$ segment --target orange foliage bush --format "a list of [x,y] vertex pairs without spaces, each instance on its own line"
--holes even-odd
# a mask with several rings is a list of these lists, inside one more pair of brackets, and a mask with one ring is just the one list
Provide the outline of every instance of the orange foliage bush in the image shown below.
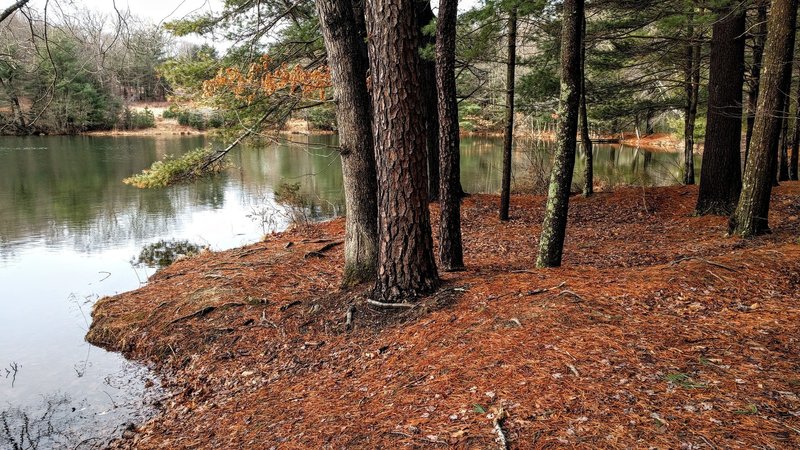
[[208,97],[224,92],[231,92],[238,98],[251,103],[261,96],[270,96],[280,91],[287,90],[292,94],[307,98],[317,97],[321,100],[325,99],[327,88],[331,86],[329,68],[325,66],[311,70],[305,69],[298,65],[290,67],[284,63],[274,70],[270,68],[272,62],[271,57],[264,55],[258,63],[252,63],[246,72],[234,67],[228,67],[220,70],[215,78],[205,81],[203,87],[204,95]]

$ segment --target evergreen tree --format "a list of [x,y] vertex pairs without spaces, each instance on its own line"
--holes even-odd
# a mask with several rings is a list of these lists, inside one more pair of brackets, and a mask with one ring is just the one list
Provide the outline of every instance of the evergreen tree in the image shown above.
[[559,113],[560,119],[555,157],[550,182],[544,220],[540,238],[536,267],[557,267],[561,265],[567,222],[569,199],[575,160],[576,138],[581,88],[581,70],[580,66],[582,26],[584,18],[584,0],[565,0],[563,9],[561,65],[561,87]]
[[376,297],[386,302],[397,302],[430,292],[438,285],[438,274],[434,258],[428,205],[427,158],[424,116],[421,110],[423,92],[419,72],[419,40],[420,31],[415,18],[415,0],[368,0],[366,4],[367,32],[372,85],[373,127],[377,174],[378,196],[378,229],[379,241]]
[[759,94],[750,152],[744,174],[742,191],[736,209],[731,217],[729,228],[730,233],[746,237],[769,232],[768,217],[769,205],[777,158],[773,150],[777,147],[780,131],[780,116],[786,96],[780,94],[788,89],[788,72],[791,68],[790,56],[794,47],[797,6],[797,0],[773,0],[768,22],[768,29],[763,61],[763,71],[760,78]]
[[744,77],[745,23],[745,9],[736,2],[731,2],[730,6],[720,9],[718,14],[719,18],[714,24],[712,34],[707,122],[700,187],[696,210],[697,214],[707,214],[730,215],[735,207],[741,188],[741,151],[742,95]]

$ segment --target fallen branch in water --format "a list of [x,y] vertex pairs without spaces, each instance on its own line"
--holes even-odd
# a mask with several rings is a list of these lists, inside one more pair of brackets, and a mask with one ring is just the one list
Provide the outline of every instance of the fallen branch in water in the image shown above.
[[287,102],[276,101],[253,125],[249,127],[224,149],[215,151],[208,148],[200,148],[187,153],[178,158],[168,157],[153,163],[150,168],[123,180],[124,183],[140,188],[160,188],[179,183],[187,182],[223,171],[226,167],[222,160],[225,156],[245,139],[251,135],[259,131],[268,119],[273,118],[272,122],[277,124],[283,122],[295,108],[300,99],[296,98]]

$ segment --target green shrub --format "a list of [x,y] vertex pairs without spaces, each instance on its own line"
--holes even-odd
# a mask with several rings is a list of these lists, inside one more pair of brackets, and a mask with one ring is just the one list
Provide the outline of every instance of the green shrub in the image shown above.
[[126,107],[123,111],[121,116],[118,120],[117,127],[123,130],[137,130],[151,128],[155,127],[155,117],[152,111],[147,108],[141,111],[132,110]]
[[179,112],[178,108],[174,105],[170,105],[162,114],[162,118],[167,119],[174,119],[178,117]]
[[307,113],[307,120],[311,128],[315,130],[334,131],[337,129],[336,116],[333,106],[329,105],[324,105],[309,109]]
[[218,128],[224,125],[224,119],[222,115],[218,113],[214,113],[207,115],[198,111],[180,110],[174,113],[175,117],[180,125],[194,128],[201,131],[211,128]]

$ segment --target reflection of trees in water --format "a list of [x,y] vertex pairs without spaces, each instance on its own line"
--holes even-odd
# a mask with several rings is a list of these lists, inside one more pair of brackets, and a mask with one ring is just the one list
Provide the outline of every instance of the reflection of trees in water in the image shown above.
[[10,408],[0,411],[0,448],[17,450],[56,449],[73,449],[80,448],[85,449],[102,448],[105,443],[102,439],[84,435],[75,429],[74,424],[81,419],[81,412],[85,405],[81,404],[74,404],[66,395],[58,394],[45,398],[35,412],[18,408]]
[[0,449],[48,449],[98,449],[107,447],[109,437],[117,436],[134,423],[142,423],[153,415],[156,405],[163,396],[163,392],[149,377],[148,369],[127,362],[120,371],[106,376],[102,385],[87,393],[88,398],[79,399],[62,392],[52,392],[42,396],[40,401],[25,402],[23,406],[0,402]]
[[[121,179],[146,167],[163,153],[178,154],[204,144],[203,138],[160,139],[156,138],[119,138],[55,137],[8,138],[0,140],[0,214],[0,258],[9,258],[15,242],[31,237],[41,238],[50,246],[69,244],[82,251],[90,251],[113,242],[148,239],[180,226],[183,219],[199,208],[217,209],[234,200],[240,202],[243,217],[266,193],[273,192],[281,183],[298,183],[305,202],[305,212],[311,220],[324,219],[343,212],[341,163],[335,148],[337,136],[291,136],[287,139],[300,142],[244,148],[231,155],[234,166],[227,174],[193,184],[157,190],[139,190],[122,184]],[[667,185],[679,182],[681,166],[678,154],[648,152],[620,146],[595,145],[596,180],[611,186],[623,184]],[[462,183],[468,192],[495,192],[499,189],[502,139],[490,137],[463,137],[462,142]],[[525,183],[520,177],[532,163],[543,164],[539,172],[548,173],[553,142],[517,140],[514,161],[516,183]],[[581,182],[585,158],[581,154],[576,163],[576,182]],[[247,220],[241,216],[230,220]]]
[[[78,248],[92,248],[95,242],[130,235],[130,231],[125,229],[141,209],[157,205],[163,213],[170,203],[169,191],[154,191],[141,195],[121,183],[122,178],[149,165],[156,156],[156,139],[128,138],[46,137],[3,138],[0,146],[14,150],[0,151],[0,234],[9,243],[31,236],[42,237],[48,246],[72,241]],[[179,153],[202,142],[195,139],[177,140],[168,140],[174,145],[173,153]],[[163,222],[149,228],[163,227]],[[150,214],[153,219],[163,214]]]

